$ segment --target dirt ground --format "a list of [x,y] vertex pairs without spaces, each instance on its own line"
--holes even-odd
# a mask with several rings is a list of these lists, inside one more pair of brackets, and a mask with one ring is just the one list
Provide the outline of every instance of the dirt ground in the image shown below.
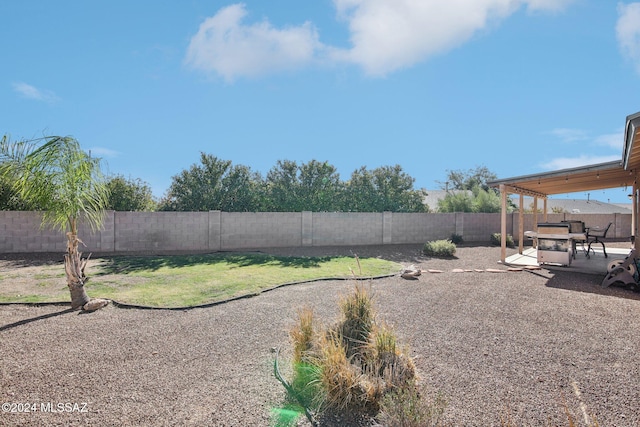
[[[359,257],[376,256],[440,273],[427,273],[412,281],[394,277],[370,281],[380,319],[391,325],[411,350],[427,400],[440,393],[446,400],[445,422],[454,426],[500,426],[506,421],[515,426],[569,425],[565,408],[580,427],[595,419],[600,426],[640,426],[640,335],[640,294],[618,287],[600,288],[601,276],[546,271],[489,273],[463,270],[507,269],[498,263],[499,248],[481,246],[459,247],[455,259],[432,259],[420,255],[420,245],[393,245],[380,247],[272,249],[270,253],[286,255],[323,255],[356,253]],[[273,350],[281,347],[284,361],[289,353],[288,332],[300,307],[311,306],[318,317],[329,322],[338,317],[337,298],[353,289],[354,281],[323,281],[283,287],[257,296],[206,308],[178,310],[123,309],[112,305],[91,314],[68,311],[66,306],[0,305],[0,425],[16,426],[79,425],[118,425],[269,426],[271,410],[285,402],[285,391],[273,375]],[[58,263],[60,258],[2,255],[0,268],[17,272]]]

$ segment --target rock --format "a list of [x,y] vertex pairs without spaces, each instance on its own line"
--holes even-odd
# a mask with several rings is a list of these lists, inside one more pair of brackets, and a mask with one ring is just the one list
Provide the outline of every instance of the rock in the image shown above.
[[422,275],[421,274],[421,270],[417,269],[412,270],[408,269],[401,274],[402,278],[410,280],[417,280],[418,276]]
[[417,277],[421,275],[421,270],[416,268],[414,265],[409,265],[411,266],[406,267],[401,275],[402,278],[410,280],[417,280]]
[[96,299],[92,299],[83,306],[83,310],[86,311],[95,311],[104,307],[109,304],[109,300],[97,298]]

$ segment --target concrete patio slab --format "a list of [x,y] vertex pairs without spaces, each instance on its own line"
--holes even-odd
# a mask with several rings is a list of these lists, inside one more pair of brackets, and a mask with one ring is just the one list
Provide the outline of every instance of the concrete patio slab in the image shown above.
[[[541,267],[551,270],[570,271],[578,273],[597,274],[606,275],[608,270],[607,267],[613,260],[623,260],[627,257],[631,250],[630,248],[607,248],[607,253],[608,257],[605,257],[602,248],[592,248],[596,253],[591,252],[590,257],[587,258],[585,252],[580,248],[578,248],[576,255],[569,266],[553,264],[542,264]],[[516,266],[539,266],[537,259],[537,250],[534,248],[526,248],[521,255],[518,253],[506,258],[505,265]]]

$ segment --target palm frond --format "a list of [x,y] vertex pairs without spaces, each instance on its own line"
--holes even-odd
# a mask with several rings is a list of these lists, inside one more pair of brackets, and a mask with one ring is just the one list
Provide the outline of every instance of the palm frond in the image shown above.
[[74,228],[80,218],[85,221],[94,229],[102,224],[104,210],[108,197],[108,190],[106,180],[101,171],[101,159],[92,157],[82,150],[78,141],[71,137],[52,136],[29,141],[10,142],[5,136],[0,142],[0,175],[10,178],[15,191],[24,199],[43,209],[43,226],[48,225],[63,231],[68,228],[75,232]]

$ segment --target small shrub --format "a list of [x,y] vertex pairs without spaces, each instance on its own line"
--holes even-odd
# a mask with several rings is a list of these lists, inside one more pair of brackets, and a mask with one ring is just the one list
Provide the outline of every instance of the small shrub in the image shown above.
[[298,311],[298,322],[289,332],[293,345],[293,362],[296,364],[304,362],[308,362],[309,353],[311,352],[314,341],[314,316],[313,311],[309,308],[304,308]]
[[373,327],[375,314],[373,308],[373,301],[371,296],[364,286],[356,286],[354,292],[341,298],[340,305],[343,317],[341,323],[339,331],[345,343],[347,357],[351,358],[355,354],[360,352],[361,347],[367,343],[371,331]]
[[430,403],[421,398],[420,394],[416,385],[412,383],[411,387],[397,390],[386,395],[382,401],[380,413],[378,419],[381,423],[387,427],[435,427],[443,425],[443,415],[447,404],[440,394]]
[[[499,246],[501,245],[501,233],[492,233],[490,237],[490,241],[492,245]],[[506,241],[507,246],[510,247],[515,247],[513,237],[509,234],[507,234]]]
[[393,329],[377,321],[371,292],[362,285],[356,285],[354,292],[340,298],[341,317],[335,325],[319,330],[310,308],[298,311],[298,322],[290,331],[294,355],[292,388],[313,412],[324,414],[361,414],[371,416],[380,410],[383,399],[390,393],[397,392],[415,384],[416,369],[407,349],[400,347]]
[[455,233],[452,233],[451,238],[450,236],[450,241],[456,245],[464,243],[463,242],[463,236]]
[[321,356],[319,360],[320,382],[324,393],[317,397],[322,400],[322,404],[329,408],[341,410],[351,407],[361,407],[361,394],[359,385],[360,375],[357,371],[356,366],[352,365],[346,354],[346,350],[341,336],[334,333],[328,333],[323,337],[320,345],[321,349]]
[[428,256],[437,257],[451,257],[455,254],[456,250],[456,245],[452,241],[448,240],[438,240],[436,241],[430,241],[426,243],[423,248],[423,254]]
[[388,390],[406,386],[416,377],[415,366],[412,360],[407,356],[408,350],[402,350],[398,345],[395,333],[392,329],[385,325],[377,325],[372,333],[368,345],[367,360],[370,360],[372,370],[374,375],[378,376],[384,380]]

